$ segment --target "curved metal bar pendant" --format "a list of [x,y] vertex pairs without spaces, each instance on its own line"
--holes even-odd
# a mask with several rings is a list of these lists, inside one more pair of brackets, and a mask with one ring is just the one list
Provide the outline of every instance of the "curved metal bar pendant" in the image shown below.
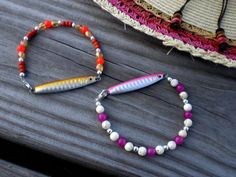
[[124,82],[116,85],[109,88],[108,89],[108,94],[114,95],[115,94],[119,94],[133,91],[149,86],[163,79],[164,78],[164,74],[162,73],[157,73],[155,74],[144,76],[127,81]]
[[83,76],[79,77],[75,77],[62,80],[58,80],[50,82],[45,83],[34,87],[32,91],[32,92],[37,94],[46,93],[50,93],[61,92],[78,88],[86,86],[94,83],[101,79],[96,76]]

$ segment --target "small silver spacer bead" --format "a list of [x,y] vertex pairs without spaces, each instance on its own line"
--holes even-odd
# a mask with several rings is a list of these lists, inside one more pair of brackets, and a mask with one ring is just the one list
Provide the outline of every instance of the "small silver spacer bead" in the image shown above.
[[167,77],[167,79],[170,83],[172,79],[171,77]]
[[108,134],[110,134],[114,131],[110,128],[106,130]]
[[185,126],[184,125],[183,130],[188,131],[189,131],[189,127]]
[[96,50],[97,53],[100,53],[101,51],[100,47],[99,49],[98,47]]
[[25,60],[22,58],[18,58],[19,63],[20,62],[23,62]]
[[90,40],[94,40],[95,38],[96,37],[92,36],[91,35]]
[[163,146],[163,147],[165,151],[169,150],[169,147],[166,145]]
[[72,26],[74,28],[76,26],[74,22],[73,21]]
[[96,100],[96,104],[95,102],[96,106],[101,105],[101,102],[97,101]]
[[185,98],[183,101],[184,104],[187,104],[188,102],[187,98],[186,100]]
[[60,20],[58,20],[58,25],[61,25],[62,23],[62,21]]
[[25,77],[25,73],[22,72],[20,73],[19,74],[20,77]]
[[38,28],[40,27],[36,26],[33,28],[37,31],[40,29]]
[[97,71],[97,74],[100,75],[102,74],[102,71]]
[[23,40],[28,41],[28,37],[26,36],[24,36]]
[[136,146],[134,146],[133,149],[134,152],[138,152],[139,148]]

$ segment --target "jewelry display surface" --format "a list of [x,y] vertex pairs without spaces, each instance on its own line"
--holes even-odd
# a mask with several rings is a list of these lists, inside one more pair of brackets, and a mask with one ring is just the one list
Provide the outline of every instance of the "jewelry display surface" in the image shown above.
[[[0,96],[0,137],[64,159],[109,173],[122,176],[143,176],[147,177],[166,176],[188,176],[200,177],[204,176],[229,177],[234,177],[236,173],[235,167],[236,151],[235,128],[236,70],[195,58],[189,59],[191,56],[187,53],[182,53],[175,49],[168,55],[165,54],[172,48],[164,46],[156,39],[139,32],[128,26],[124,29],[123,23],[104,11],[92,1],[83,0],[59,1],[46,0],[42,1],[28,0],[0,0],[0,8],[2,25],[0,29]],[[101,90],[115,84],[141,76],[151,74],[161,70],[184,83],[193,107],[194,123],[183,145],[176,150],[154,158],[143,158],[134,153],[129,153],[121,149],[107,137],[96,117],[94,100]],[[42,95],[32,94],[25,89],[18,77],[18,71],[15,48],[27,31],[45,19],[57,20],[69,19],[77,23],[89,26],[100,42],[106,61],[106,68],[103,73],[101,82],[79,89],[63,93]],[[163,144],[174,137],[183,126],[182,111],[182,103],[167,81],[135,92],[110,97],[103,102],[104,106],[109,114],[113,129],[123,133],[129,141],[147,145]],[[96,73],[94,49],[88,39],[81,35],[74,29],[60,28],[43,32],[31,41],[27,57],[28,81],[34,85],[75,75],[81,76]]]

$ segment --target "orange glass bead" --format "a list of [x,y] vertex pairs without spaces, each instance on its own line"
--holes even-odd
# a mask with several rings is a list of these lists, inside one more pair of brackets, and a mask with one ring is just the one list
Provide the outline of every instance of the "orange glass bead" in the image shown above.
[[97,57],[96,63],[99,64],[103,65],[105,62],[104,58],[103,57],[99,57],[98,59]]
[[17,51],[20,52],[25,52],[26,48],[24,45],[18,45],[17,47]]
[[51,28],[52,26],[52,22],[48,20],[47,19],[44,23],[46,27],[47,28]]
[[85,34],[88,30],[89,32],[89,30],[88,26],[81,26],[80,29],[81,33]]

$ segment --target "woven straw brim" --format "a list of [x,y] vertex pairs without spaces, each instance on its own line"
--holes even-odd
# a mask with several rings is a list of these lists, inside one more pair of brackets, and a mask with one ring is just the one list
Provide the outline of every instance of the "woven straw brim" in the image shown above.
[[[187,23],[198,27],[211,32],[215,32],[217,28],[217,24],[218,18],[221,12],[222,1],[220,0],[191,0],[186,6],[183,11],[183,20]],[[226,11],[221,24],[221,27],[225,29],[226,36],[230,39],[236,39],[236,0],[229,0],[228,3]],[[144,0],[148,3],[154,7],[167,14],[171,16],[172,16],[175,11],[179,10],[181,6],[185,3],[185,0]]]

